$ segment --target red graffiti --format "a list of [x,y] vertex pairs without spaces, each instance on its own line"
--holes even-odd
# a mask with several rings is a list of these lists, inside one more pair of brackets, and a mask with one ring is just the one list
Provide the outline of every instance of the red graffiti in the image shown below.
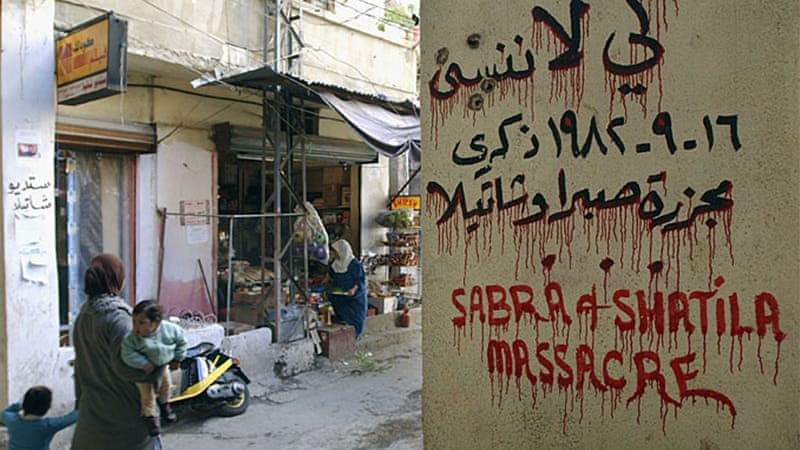
[[[698,400],[715,403],[730,414],[732,428],[738,413],[733,399],[719,389],[704,385],[699,375],[706,370],[706,349],[704,344],[702,369],[691,368],[698,354],[689,347],[678,355],[665,357],[662,353],[678,350],[677,335],[686,335],[688,341],[698,330],[704,339],[709,330],[739,340],[740,358],[743,352],[741,338],[754,333],[758,338],[757,358],[763,374],[762,342],[767,338],[776,344],[776,356],[773,383],[777,382],[781,343],[787,336],[781,327],[779,303],[772,293],[762,292],[752,297],[752,301],[740,302],[738,293],[719,294],[725,279],[717,277],[711,290],[656,292],[649,294],[644,290],[616,289],[609,304],[598,303],[595,287],[573,300],[557,282],[550,282],[539,292],[529,285],[517,284],[508,287],[496,284],[453,289],[450,299],[455,311],[452,321],[455,337],[465,336],[466,327],[487,329],[491,336],[485,346],[485,361],[491,384],[493,404],[501,406],[514,378],[518,395],[522,395],[522,381],[528,381],[534,406],[540,389],[545,395],[555,389],[579,402],[582,420],[584,393],[589,388],[603,398],[603,409],[608,395],[611,417],[620,405],[638,404],[652,391],[662,404],[661,412],[662,426],[666,427],[666,416],[670,407],[677,411],[691,406]],[[611,320],[618,337],[613,348],[601,349],[594,344],[594,334],[599,322]],[[587,329],[579,333],[584,341],[572,346],[569,341],[573,316]],[[550,323],[553,331],[550,337],[540,342],[539,323]],[[534,343],[520,337],[520,329],[534,329]],[[506,340],[502,336],[513,324],[516,330],[513,339]],[[639,335],[640,349],[632,348],[633,335]],[[665,335],[669,336],[670,348],[660,347]],[[631,391],[623,398],[623,391],[630,386]],[[637,423],[642,412],[637,408]]]

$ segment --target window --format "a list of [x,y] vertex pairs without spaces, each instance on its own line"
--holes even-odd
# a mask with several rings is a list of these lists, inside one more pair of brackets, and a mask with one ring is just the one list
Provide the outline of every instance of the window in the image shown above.
[[308,3],[312,5],[317,6],[323,9],[330,11],[334,11],[335,0],[305,0],[307,4]]

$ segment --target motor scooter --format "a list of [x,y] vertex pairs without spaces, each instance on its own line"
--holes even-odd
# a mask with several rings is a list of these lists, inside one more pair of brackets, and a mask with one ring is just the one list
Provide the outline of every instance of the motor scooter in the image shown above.
[[239,360],[223,351],[212,343],[204,342],[187,349],[185,358],[181,363],[180,383],[177,390],[178,393],[170,398],[169,402],[173,409],[212,410],[219,416],[228,417],[239,415],[245,412],[249,404],[250,394],[247,384],[251,382],[239,366]]

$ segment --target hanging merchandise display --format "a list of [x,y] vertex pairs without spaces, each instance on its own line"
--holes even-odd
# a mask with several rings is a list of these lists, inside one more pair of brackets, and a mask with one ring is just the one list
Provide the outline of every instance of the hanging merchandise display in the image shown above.
[[[421,274],[419,257],[420,253],[420,236],[419,211],[412,208],[401,207],[381,213],[375,220],[378,224],[389,229],[385,234],[386,238],[383,243],[388,253],[376,256],[375,265],[386,267],[386,278],[383,282],[386,289],[381,289],[379,297],[374,302],[377,309],[385,311],[385,294],[391,294],[394,298],[394,307],[387,309],[404,308],[419,303],[421,295],[420,282]],[[393,205],[406,206],[404,202],[393,202]]]
[[[294,222],[293,240],[296,255],[301,253],[305,247],[308,253],[308,258],[327,265],[329,257],[328,246],[329,240],[327,232],[318,213],[314,207],[310,202],[306,201],[304,205],[307,215],[299,218]],[[296,212],[302,212],[302,208],[298,207]]]
[[412,226],[414,219],[414,211],[410,209],[405,208],[397,210],[388,211],[381,214],[376,218],[376,222],[383,227],[392,228],[409,228]]

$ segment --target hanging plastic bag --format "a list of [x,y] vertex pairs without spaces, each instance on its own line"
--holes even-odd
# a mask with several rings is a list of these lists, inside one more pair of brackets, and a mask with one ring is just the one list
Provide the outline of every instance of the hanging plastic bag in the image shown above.
[[[329,257],[329,249],[328,251],[329,238],[318,212],[310,202],[306,201],[304,203],[306,213],[306,217],[299,217],[294,224],[293,241],[297,249],[302,249],[305,241],[307,242],[308,258],[322,263],[327,264]],[[303,212],[303,208],[298,206],[297,212]]]
[[392,228],[398,228],[400,229],[413,227],[414,223],[414,218],[415,214],[413,210],[409,209],[397,209],[399,210],[384,211],[380,213],[376,219],[376,222],[383,227]]

